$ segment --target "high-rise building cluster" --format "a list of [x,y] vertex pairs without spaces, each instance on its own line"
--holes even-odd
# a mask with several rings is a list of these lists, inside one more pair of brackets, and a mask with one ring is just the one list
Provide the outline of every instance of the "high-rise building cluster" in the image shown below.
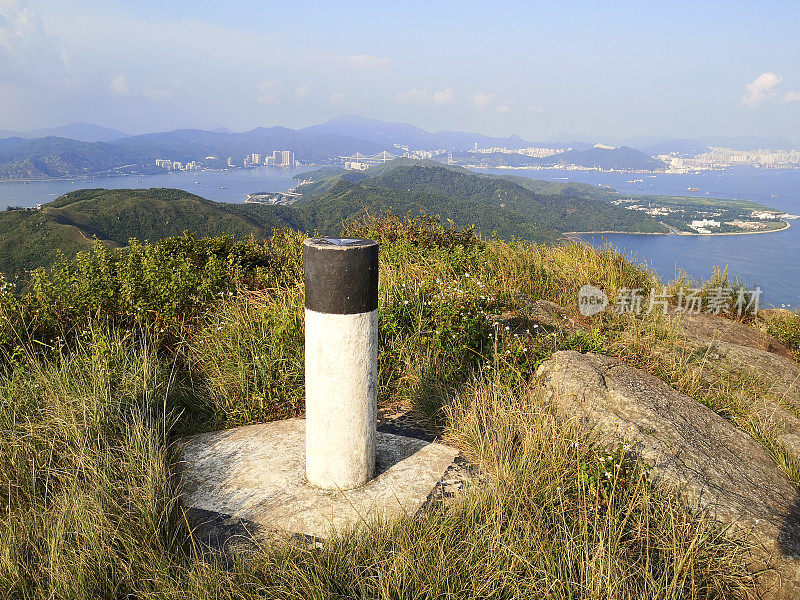
[[503,147],[479,148],[476,146],[472,152],[476,153],[485,154],[501,153],[502,154],[517,154],[539,158],[544,158],[565,152],[565,149],[544,147],[510,148]]
[[690,171],[718,169],[734,166],[755,166],[765,168],[798,168],[800,164],[800,150],[795,149],[789,151],[781,150],[777,151],[764,149],[742,151],[724,147],[711,147],[709,151],[693,157],[686,157],[675,154],[661,155],[656,157],[667,164],[667,172],[677,173]]
[[186,171],[199,170],[202,166],[195,161],[183,162],[166,159],[156,159],[155,162],[156,166],[163,168],[169,171]]
[[[252,153],[244,157],[243,164],[245,168],[257,166],[262,166],[291,167],[295,166],[295,159],[293,151],[283,150],[274,150],[271,155],[268,154],[263,156],[259,153]],[[232,160],[229,156],[229,166]]]
[[[240,166],[247,168],[259,166],[292,167],[296,165],[295,157],[293,152],[288,150],[275,150],[271,154],[251,153],[245,156],[241,162],[235,161],[233,157],[227,157],[226,164],[228,168],[236,168]],[[179,161],[159,158],[155,160],[155,165],[169,171],[185,171],[198,170],[209,167],[214,168],[219,168],[218,158],[214,156],[209,156],[205,158],[214,163],[204,163],[193,161],[184,163]]]

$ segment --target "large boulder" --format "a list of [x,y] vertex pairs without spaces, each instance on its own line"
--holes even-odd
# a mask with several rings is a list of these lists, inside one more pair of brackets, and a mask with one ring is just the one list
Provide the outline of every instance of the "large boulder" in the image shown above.
[[620,443],[629,444],[642,460],[651,466],[654,478],[677,487],[699,507],[707,509],[721,521],[751,532],[763,550],[762,556],[773,569],[764,581],[770,597],[800,599],[800,494],[760,444],[726,420],[692,398],[671,388],[658,378],[609,357],[562,350],[539,366],[537,376],[546,397],[565,418],[576,419],[587,429],[595,431],[603,443],[614,446]]

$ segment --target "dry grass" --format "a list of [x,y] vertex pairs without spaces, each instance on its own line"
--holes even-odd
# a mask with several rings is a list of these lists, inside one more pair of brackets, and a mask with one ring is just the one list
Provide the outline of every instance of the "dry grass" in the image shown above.
[[[279,288],[244,293],[220,304],[173,353],[159,352],[139,334],[96,326],[70,345],[46,352],[31,343],[4,359],[0,383],[0,595],[16,598],[542,598],[587,599],[745,598],[753,596],[753,580],[746,570],[747,544],[686,507],[666,490],[653,489],[620,452],[599,449],[572,427],[559,421],[525,386],[531,371],[556,349],[567,348],[609,352],[615,338],[630,359],[697,393],[684,368],[695,360],[688,352],[669,357],[674,341],[659,323],[604,321],[594,334],[517,337],[494,326],[493,314],[518,310],[516,291],[574,307],[578,288],[587,282],[602,285],[612,297],[619,287],[649,287],[653,276],[625,262],[619,254],[575,246],[551,248],[516,242],[463,243],[462,234],[426,233],[426,247],[408,242],[395,222],[381,254],[381,402],[421,404],[445,423],[449,438],[487,474],[485,484],[450,505],[423,514],[348,532],[313,550],[286,545],[239,557],[230,569],[203,559],[196,551],[171,478],[171,438],[177,432],[279,417],[302,411],[302,293],[295,269]],[[632,342],[618,334],[623,327],[632,332]]]
[[699,401],[730,421],[762,444],[778,465],[793,482],[800,484],[800,462],[788,453],[777,437],[786,430],[775,410],[784,411],[791,418],[800,418],[797,408],[777,389],[773,388],[755,369],[733,368],[725,362],[712,357],[713,347],[700,345],[687,340],[680,331],[680,319],[668,320],[659,313],[645,319],[637,319],[626,315],[616,327],[618,332],[609,346],[609,352],[630,364],[654,374],[674,388]]

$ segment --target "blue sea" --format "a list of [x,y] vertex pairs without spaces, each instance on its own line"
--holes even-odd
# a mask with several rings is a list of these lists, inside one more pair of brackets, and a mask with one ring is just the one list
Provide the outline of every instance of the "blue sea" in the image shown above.
[[[758,286],[762,289],[762,304],[798,306],[800,302],[800,220],[793,220],[788,230],[769,234],[718,236],[701,236],[602,234],[580,236],[597,247],[613,246],[656,271],[665,282],[684,272],[695,279],[709,278],[715,267],[728,267],[730,277],[739,277],[751,288]],[[750,168],[733,168],[721,172],[711,171],[685,175],[661,174],[656,175],[563,170],[491,170],[499,174],[511,174],[562,182],[568,180],[600,185],[609,185],[623,193],[665,195],[703,196],[749,200],[794,214],[800,214],[800,170],[769,170]],[[643,179],[642,183],[626,183],[635,179]],[[688,187],[699,188],[697,192],[686,191]]]
[[30,207],[51,201],[60,195],[80,189],[91,188],[120,189],[151,188],[161,187],[182,189],[214,201],[235,203],[244,201],[248,194],[262,191],[271,192],[285,191],[298,183],[291,178],[298,172],[312,170],[312,167],[301,169],[279,169],[266,167],[252,169],[215,172],[210,171],[194,172],[177,172],[143,176],[128,176],[23,182],[0,182],[0,210],[10,206]]
[[[730,276],[742,279],[751,287],[759,286],[763,290],[762,301],[772,305],[800,305],[800,219],[787,230],[771,234],[703,237],[697,236],[661,236],[614,234],[583,235],[586,241],[600,247],[612,245],[654,270],[666,281],[684,272],[696,279],[708,278],[716,267],[728,266]],[[519,175],[553,181],[572,181],[611,186],[624,193],[707,196],[748,200],[800,215],[800,170],[765,170],[749,168],[737,168],[724,171],[685,175],[612,173],[550,169],[544,170],[490,170],[495,173]],[[220,172],[180,173],[156,175],[17,183],[0,182],[0,209],[10,206],[32,206],[50,201],[67,192],[88,187],[112,189],[162,187],[180,188],[215,201],[226,202],[243,202],[248,193],[264,191],[285,191],[296,184],[292,176],[309,168],[282,170],[266,168]],[[634,179],[643,179],[642,183],[626,183]],[[699,188],[697,192],[687,192],[688,187]]]

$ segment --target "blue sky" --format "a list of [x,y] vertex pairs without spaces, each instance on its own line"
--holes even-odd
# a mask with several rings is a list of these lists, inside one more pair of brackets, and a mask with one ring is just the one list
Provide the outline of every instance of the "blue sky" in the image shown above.
[[297,2],[185,2],[66,0],[0,0],[0,129],[28,129],[85,120],[135,133],[184,127],[246,129],[277,124],[300,128],[345,113],[416,124],[430,130],[455,129],[502,135],[516,133],[530,140],[585,134],[594,137],[733,135],[784,135],[800,143],[800,3],[758,2],[506,2],[499,6],[488,2],[319,3]]

